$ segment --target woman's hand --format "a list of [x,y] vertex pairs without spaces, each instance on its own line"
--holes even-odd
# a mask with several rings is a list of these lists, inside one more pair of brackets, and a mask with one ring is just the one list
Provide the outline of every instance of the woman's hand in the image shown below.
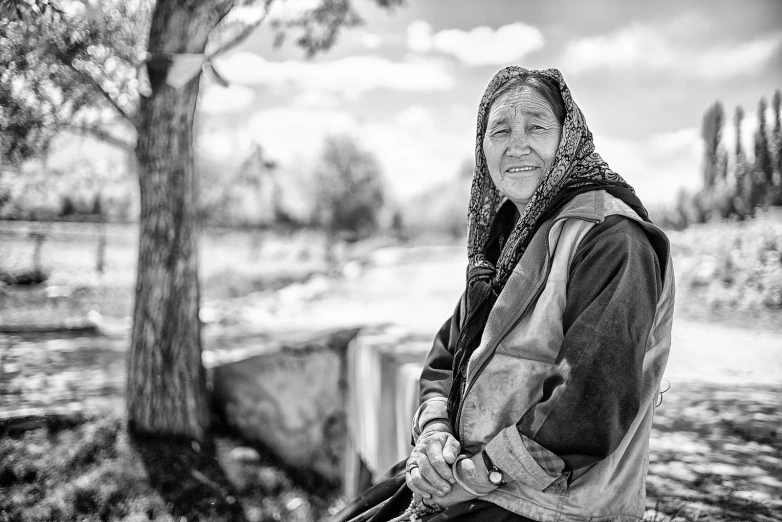
[[[486,494],[497,488],[486,479],[486,470],[482,456],[479,454],[469,458],[463,458],[459,460],[455,467],[460,480],[453,485],[450,492],[442,497],[436,497],[432,499],[425,499],[425,504],[434,507],[445,509],[459,503],[473,499]],[[460,485],[460,481],[467,484],[470,489],[473,489],[473,493],[468,492]],[[416,502],[421,500],[414,495]]]
[[406,470],[406,483],[413,493],[425,499],[436,497],[443,498],[452,491],[452,484],[456,484],[451,469],[451,465],[455,460],[460,451],[460,444],[450,433],[441,431],[425,431],[419,438],[407,462]]
[[477,497],[467,492],[458,484],[454,484],[449,493],[442,497],[436,497],[432,499],[424,499],[424,504],[435,508],[445,509],[459,503],[471,500]]

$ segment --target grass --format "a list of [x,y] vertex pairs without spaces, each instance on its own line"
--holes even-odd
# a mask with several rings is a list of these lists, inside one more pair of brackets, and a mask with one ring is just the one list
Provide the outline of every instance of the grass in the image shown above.
[[692,226],[682,231],[669,231],[677,281],[677,308],[687,317],[698,320],[726,323],[747,328],[782,330],[782,214],[766,214],[744,222],[723,222]]
[[210,443],[200,444],[186,440],[141,437],[129,434],[123,419],[110,414],[77,419],[65,419],[29,431],[7,432],[0,440],[0,522],[84,521],[144,521],[181,522],[185,520],[219,521],[318,520],[327,516],[329,504],[335,500],[334,488],[310,480],[260,455],[256,460],[241,460],[231,457],[231,450],[241,443],[227,435],[217,435]]

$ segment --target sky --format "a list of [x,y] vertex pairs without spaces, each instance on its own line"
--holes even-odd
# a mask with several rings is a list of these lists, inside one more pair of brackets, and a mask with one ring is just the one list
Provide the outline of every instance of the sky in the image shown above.
[[[492,0],[461,2],[450,0],[412,0],[390,12],[379,8],[370,0],[353,0],[365,24],[343,31],[333,49],[308,61],[292,42],[274,49],[272,32],[263,26],[239,46],[216,61],[216,68],[230,84],[227,88],[204,77],[200,105],[198,150],[218,163],[236,166],[257,143],[292,176],[305,180],[316,169],[324,138],[330,134],[349,134],[377,157],[392,195],[402,202],[429,188],[456,178],[460,166],[474,157],[476,114],[479,100],[492,76],[506,64],[534,68],[560,68],[594,135],[597,152],[636,189],[646,204],[672,202],[680,188],[699,188],[701,157],[700,125],[705,110],[718,99],[723,103],[730,122],[737,104],[746,110],[744,145],[750,150],[759,99],[782,87],[782,3],[778,0],[710,1],[622,1]],[[289,15],[313,5],[313,0],[300,0],[285,4]],[[726,142],[733,143],[731,124],[725,131]]]

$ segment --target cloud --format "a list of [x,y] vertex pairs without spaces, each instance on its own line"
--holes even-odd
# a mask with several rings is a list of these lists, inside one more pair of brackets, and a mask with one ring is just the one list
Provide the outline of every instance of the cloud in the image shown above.
[[[635,140],[622,138],[594,136],[596,149],[615,171],[621,174],[636,190],[644,203],[672,202],[680,188],[696,190],[702,186],[701,170],[703,158],[703,145],[699,129],[692,127],[656,134],[645,139]],[[745,115],[742,127],[742,141],[745,152],[751,159],[754,155],[754,137],[758,124],[757,112]],[[722,142],[728,153],[730,162],[734,161],[733,155],[735,151],[735,131],[732,114],[726,116],[730,120],[723,129]],[[769,107],[766,114],[767,122],[772,122],[773,112]]]
[[327,62],[308,62],[300,61],[268,62],[255,53],[239,52],[218,61],[218,68],[228,81],[246,85],[263,85],[288,93],[291,89],[302,90],[317,90],[343,94],[349,97],[354,97],[371,90],[386,89],[405,91],[433,91],[451,89],[455,82],[450,70],[444,62],[432,59],[416,59],[403,62],[396,62],[376,56],[351,56]]
[[646,141],[647,151],[653,156],[667,156],[681,152],[699,152],[701,148],[700,136],[696,128],[684,128],[678,130],[665,132],[654,135]]
[[462,135],[442,131],[435,127],[415,127],[415,132],[411,132],[409,125],[396,122],[364,124],[360,131],[361,140],[377,157],[382,167],[387,184],[401,200],[405,200],[424,191],[432,186],[455,179],[464,160],[472,156],[472,144],[469,130]]
[[706,78],[717,79],[759,72],[771,57],[782,42],[782,33],[737,45],[708,51],[692,57],[691,63],[700,74]]
[[[355,136],[358,142],[376,156],[382,168],[389,187],[394,193],[404,198],[419,192],[425,188],[453,177],[464,158],[471,154],[469,133],[459,136],[444,132],[429,124],[432,116],[427,110],[419,106],[412,106],[390,121],[366,123],[360,121],[350,113],[334,110],[320,110],[293,108],[277,108],[256,112],[243,134],[264,146],[274,158],[279,159],[285,167],[296,172],[311,173],[316,167],[321,153],[324,140],[327,135],[344,134]],[[465,154],[453,154],[456,149]]]
[[395,196],[406,199],[438,183],[453,179],[465,158],[471,157],[472,151],[471,129],[467,126],[463,134],[445,132],[434,125],[433,114],[424,107],[413,105],[388,120],[368,123],[345,111],[324,108],[300,107],[278,107],[256,111],[245,126],[213,128],[203,134],[198,142],[199,148],[206,155],[228,167],[229,163],[239,163],[250,151],[255,144],[260,143],[272,158],[279,162],[283,169],[302,183],[312,180],[317,169],[326,136],[347,134],[355,137],[358,143],[375,155],[383,171],[387,186]]
[[348,112],[336,110],[295,107],[279,107],[259,111],[253,114],[246,127],[242,132],[248,140],[262,144],[273,158],[286,162],[291,168],[309,168],[308,162],[319,156],[324,139],[327,135],[353,133],[359,128],[356,118]]
[[[352,53],[358,52],[362,49],[375,50],[383,46],[389,39],[374,32],[359,29],[347,30],[341,35],[337,44],[337,49],[341,48]],[[395,36],[391,36],[390,39],[393,40]]]
[[510,25],[503,26],[495,31],[487,27],[477,27],[468,32],[455,29],[442,31],[434,35],[434,47],[442,52],[454,55],[464,63],[471,66],[486,65],[499,65],[517,61],[530,53],[543,47],[545,41],[542,34],[537,28],[521,23],[515,23]]
[[395,120],[398,124],[412,128],[430,128],[434,126],[434,119],[430,110],[420,105],[413,105],[396,115]]
[[383,38],[379,35],[375,33],[366,32],[362,32],[358,37],[359,43],[364,47],[368,49],[375,49],[380,47],[383,43]]
[[417,52],[427,52],[431,50],[433,46],[432,38],[433,34],[431,26],[426,22],[421,20],[417,20],[408,25],[407,32],[407,45],[410,50]]
[[228,133],[213,131],[203,133],[196,141],[196,148],[210,158],[218,161],[225,160],[231,157],[234,153],[234,144],[233,139]]
[[670,49],[661,34],[648,27],[640,26],[632,26],[609,34],[579,39],[571,42],[566,45],[563,61],[565,69],[578,73],[592,69],[603,68],[616,69],[632,67],[641,65],[654,69],[668,66],[674,59]]
[[292,107],[301,108],[332,109],[336,108],[340,103],[340,99],[336,94],[322,91],[312,90],[303,91],[290,97],[290,101],[289,105]]
[[[435,114],[425,106],[413,105],[384,121],[367,122],[345,111],[320,107],[276,107],[255,112],[245,127],[223,130],[223,136],[204,137],[201,141],[203,149],[223,161],[243,158],[255,143],[260,143],[285,170],[304,182],[314,176],[326,135],[349,134],[376,156],[382,168],[387,185],[399,199],[405,200],[433,186],[453,179],[465,159],[472,157],[474,144],[471,125],[463,125],[460,133],[444,131],[436,124]],[[699,131],[695,128],[684,128],[655,135],[642,139],[595,136],[596,149],[611,167],[635,187],[643,201],[648,204],[672,201],[680,188],[696,189],[701,183],[700,170],[702,151]]]
[[219,114],[238,111],[243,109],[250,105],[255,99],[255,95],[252,89],[245,86],[233,84],[228,87],[224,87],[216,85],[211,85],[199,96],[198,106],[199,110],[208,114]]
[[518,61],[526,55],[543,47],[546,42],[541,32],[535,27],[519,22],[503,26],[495,30],[484,26],[474,28],[469,31],[450,29],[433,34],[430,26],[424,21],[415,21],[407,27],[407,44],[410,49],[417,52],[427,52],[433,49],[443,53],[453,55],[466,65],[473,66],[505,64]]
[[299,19],[309,11],[315,9],[321,4],[321,0],[293,0],[281,2],[272,2],[267,16],[270,21],[278,21],[282,22],[295,20]]
[[680,188],[695,189],[701,185],[700,164],[702,156],[702,146],[699,133],[696,128],[685,128],[674,131],[660,133],[644,139],[635,140],[603,136],[594,138],[597,152],[607,161],[611,168],[624,177],[636,190],[640,198],[647,204],[672,201]]
[[635,24],[608,34],[574,40],[566,44],[562,59],[563,69],[576,73],[601,69],[620,70],[631,69],[655,72],[669,71],[682,75],[699,77],[711,80],[723,79],[760,71],[782,42],[782,32],[735,45],[723,45],[697,49],[687,45],[684,35],[672,34],[672,30],[641,24]]

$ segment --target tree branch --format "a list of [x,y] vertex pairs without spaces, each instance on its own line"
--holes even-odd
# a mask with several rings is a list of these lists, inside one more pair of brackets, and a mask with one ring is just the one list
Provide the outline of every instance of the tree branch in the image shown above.
[[253,33],[265,20],[268,14],[270,5],[274,0],[265,0],[264,3],[265,12],[259,19],[246,27],[239,33],[213,52],[206,56],[206,60],[211,60],[224,53],[232,49],[238,45]]
[[76,68],[70,61],[67,65],[74,71],[105,99],[117,112],[123,118],[129,123],[135,127],[135,123],[134,118],[121,108],[118,104],[102,87],[91,75]]
[[135,149],[135,144],[124,141],[112,135],[104,130],[95,127],[83,126],[64,123],[63,128],[70,131],[76,132],[83,135],[89,134],[109,144],[129,152],[133,152]]

